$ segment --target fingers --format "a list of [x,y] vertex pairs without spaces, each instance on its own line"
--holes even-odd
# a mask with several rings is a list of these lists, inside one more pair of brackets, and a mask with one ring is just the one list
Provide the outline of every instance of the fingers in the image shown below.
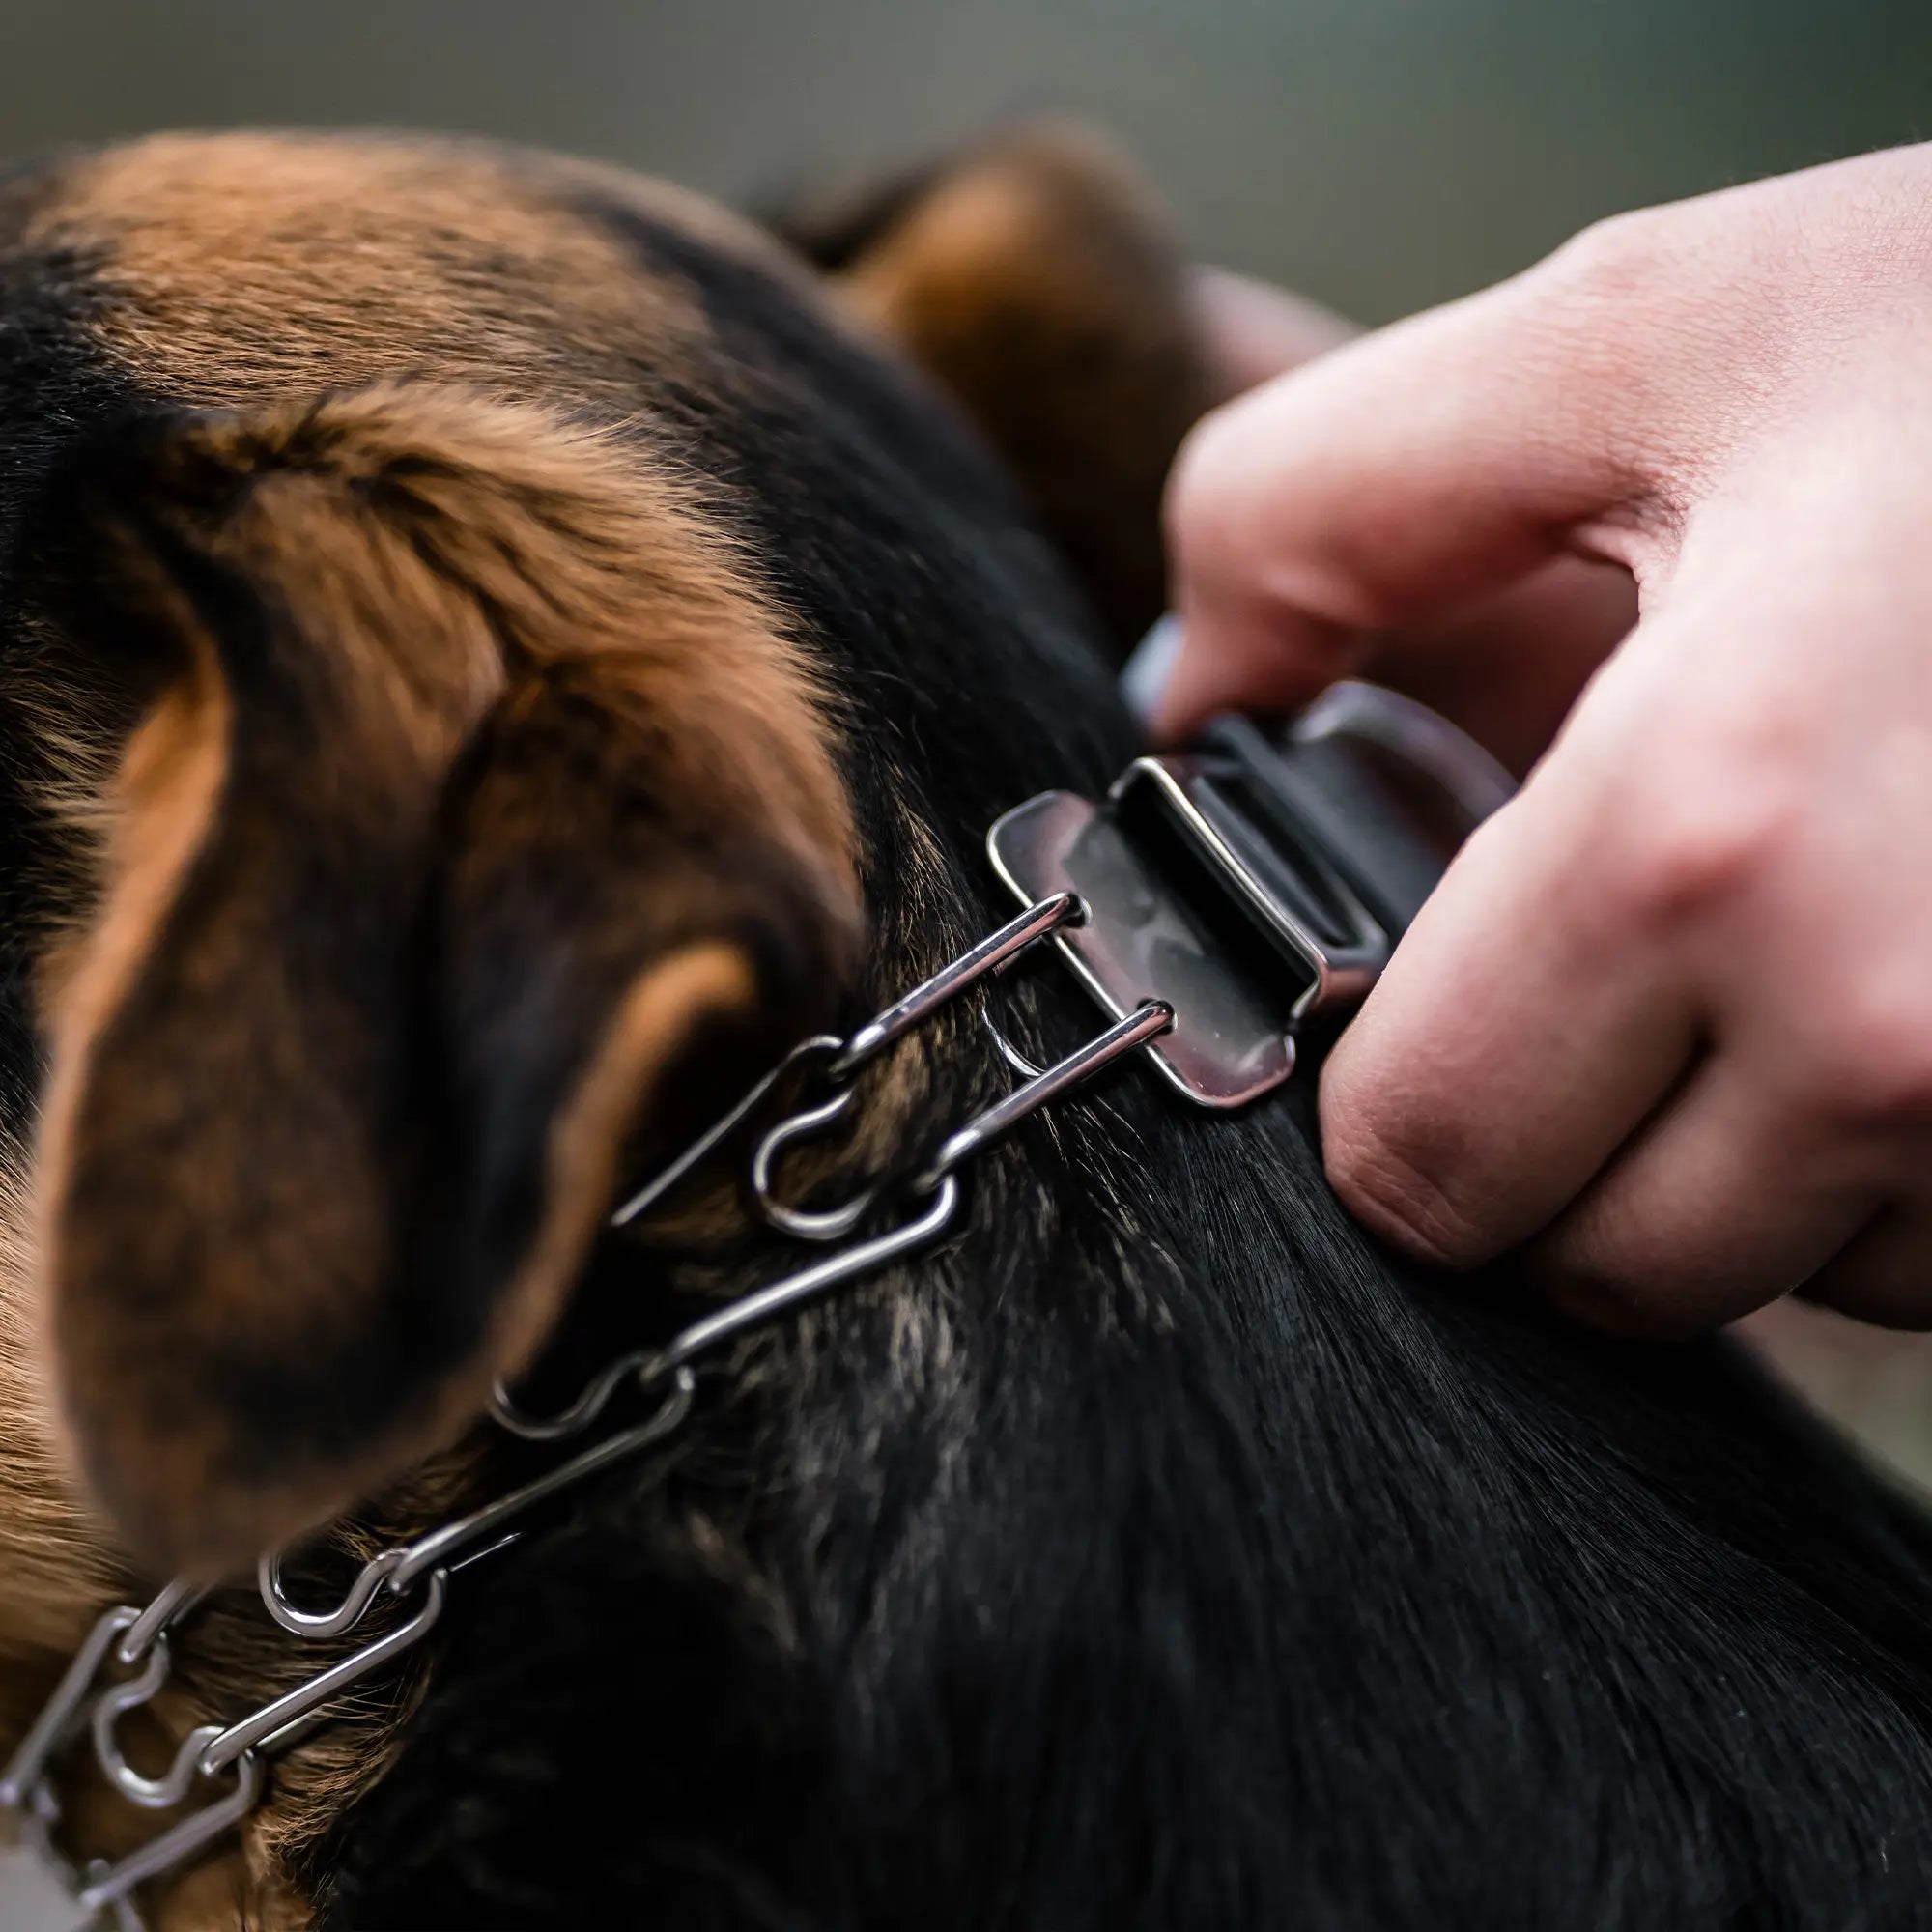
[[1420,699],[1477,739],[1511,771],[1520,777],[1547,749],[1591,675],[1632,628],[1637,616],[1634,583],[1621,568],[1568,557],[1559,559],[1506,589],[1412,632],[1377,638],[1362,653],[1363,674]]
[[1804,1295],[1859,1320],[1886,1327],[1915,1330],[1932,1329],[1932,1209],[1918,1204],[1889,1207],[1878,1215],[1804,1286]]
[[1358,331],[1339,316],[1285,290],[1225,270],[1208,269],[1196,270],[1188,297],[1195,323],[1208,351],[1218,400],[1233,397],[1303,364],[1350,340]]
[[1606,1328],[1629,1333],[1692,1333],[1732,1321],[1806,1281],[1851,1242],[1871,1210],[1871,1178],[1844,1159],[1798,1099],[1770,1091],[1762,1070],[1769,1057],[1742,1042],[1712,1052],[1679,1093],[1621,1151],[1528,1251],[1525,1267],[1561,1306]]
[[[1923,1178],[1932,1126],[1932,1011],[1922,988],[1932,900],[1913,890],[1912,840],[1932,809],[1923,536],[1903,506],[1923,500],[1929,460],[1904,426],[1932,420],[1918,317],[1925,229],[1901,213],[1898,173],[1920,197],[1931,164],[1921,152],[1606,223],[1517,281],[1332,352],[1206,418],[1182,452],[1167,499],[1177,606],[1185,637],[1152,724],[1173,737],[1222,707],[1295,706],[1357,663],[1430,695],[1520,761],[1573,696],[1576,707],[1520,795],[1460,856],[1328,1062],[1320,1097],[1327,1172],[1346,1204],[1389,1240],[1432,1262],[1469,1266],[1515,1246],[1569,1306],[1622,1328],[1693,1328],[1723,1321],[1798,1285],[1868,1319],[1904,1322],[1932,1305],[1932,1214]],[[1546,613],[1498,642],[1492,601],[1566,554],[1622,562],[1644,586],[1644,619],[1623,644]]]
[[[1924,784],[1916,738],[1889,740],[1883,721],[1909,710],[1917,673],[1892,690],[1868,679],[1862,728],[1851,730],[1782,667],[1810,632],[1802,606],[1741,602],[1728,586],[1716,605],[1686,598],[1647,623],[1599,677],[1524,791],[1470,842],[1414,925],[1322,1076],[1321,1116],[1329,1179],[1357,1216],[1394,1244],[1434,1264],[1468,1267],[1525,1242],[1525,1269],[1572,1312],[1621,1332],[1686,1333],[1723,1323],[1797,1287],[1868,1321],[1932,1326],[1932,1216],[1919,1205],[1932,1109],[1932,1029],[1919,989],[1929,916],[1895,894],[1902,827],[1921,821]],[[1715,632],[1747,638],[1760,687],[1741,690],[1707,644],[1700,670],[1691,653]]]
[[1564,299],[1570,274],[1548,269],[1347,346],[1209,415],[1185,445],[1169,491],[1168,523],[1179,609],[1188,635],[1154,724],[1163,735],[1180,734],[1216,709],[1298,704],[1337,673],[1362,633],[1422,621],[1522,576],[1643,486],[1624,419],[1631,371],[1641,369],[1641,354],[1605,360],[1588,301]]
[[1437,1264],[1471,1266],[1537,1234],[1589,1181],[1683,1077],[1699,1043],[1693,993],[1652,949],[1631,943],[1593,853],[1603,814],[1587,758],[1566,760],[1562,745],[1527,789],[1476,835],[1423,910],[1368,1003],[1332,1052],[1320,1088],[1324,1154],[1330,1180],[1354,1214],[1393,1244]]

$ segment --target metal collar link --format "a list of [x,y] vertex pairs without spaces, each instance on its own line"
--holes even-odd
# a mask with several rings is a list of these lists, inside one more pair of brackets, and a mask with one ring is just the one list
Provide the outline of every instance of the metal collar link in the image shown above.
[[[1040,1070],[944,1139],[922,1173],[903,1184],[905,1210],[896,1219],[710,1313],[663,1346],[613,1361],[556,1415],[529,1416],[500,1385],[489,1404],[497,1424],[526,1441],[561,1444],[585,1436],[623,1388],[658,1398],[644,1420],[617,1430],[491,1502],[364,1563],[333,1606],[305,1609],[288,1597],[279,1552],[263,1557],[255,1582],[265,1613],[292,1638],[307,1644],[333,1640],[358,1629],[383,1600],[407,1604],[402,1619],[242,1719],[191,1729],[157,1777],[136,1771],[120,1747],[120,1726],[130,1712],[149,1706],[171,1679],[174,1634],[190,1620],[207,1592],[178,1579],[143,1606],[121,1605],[104,1611],[0,1776],[0,1804],[51,1865],[75,1911],[120,1928],[137,1927],[136,1888],[201,1856],[262,1802],[271,1762],[327,1720],[341,1692],[415,1647],[440,1619],[455,1572],[517,1539],[517,1522],[538,1505],[670,1435],[692,1412],[696,1360],[832,1291],[929,1245],[956,1217],[965,1163],[1030,1114],[1078,1086],[1172,1024],[1168,1009],[1150,1003],[1056,1065]],[[1024,950],[1080,916],[1073,896],[1061,894],[1025,910],[850,1037],[809,1039],[611,1217],[616,1226],[635,1220],[751,1121],[787,1071],[814,1060],[834,1092],[770,1125],[752,1159],[752,1192],[765,1219],[783,1235],[826,1244],[854,1233],[882,1192],[870,1186],[835,1210],[816,1212],[787,1206],[774,1191],[775,1163],[787,1146],[829,1125],[854,1099],[854,1077],[882,1051]],[[84,1742],[99,1774],[130,1804],[153,1810],[180,1805],[200,1792],[207,1802],[117,1862],[73,1865],[58,1850],[59,1808],[51,1775],[62,1754]]]
[[[174,1635],[189,1624],[205,1593],[178,1579],[143,1607],[122,1604],[104,1611],[0,1776],[0,1819],[40,1851],[71,1908],[121,1932],[136,1927],[135,1889],[201,1856],[262,1801],[270,1763],[332,1717],[340,1692],[413,1649],[439,1621],[455,1574],[516,1540],[528,1511],[673,1435],[693,1410],[696,1360],[934,1241],[954,1222],[969,1163],[1022,1121],[1142,1048],[1173,1086],[1200,1105],[1238,1105],[1289,1076],[1300,1021],[1366,990],[1406,921],[1465,830],[1506,795],[1507,781],[1449,725],[1370,687],[1341,687],[1276,748],[1237,724],[1216,727],[1200,754],[1136,763],[1101,806],[1053,792],[1007,813],[988,836],[991,859],[1025,909],[848,1037],[809,1038],[611,1217],[619,1227],[642,1214],[759,1116],[787,1076],[827,1090],[764,1128],[750,1155],[750,1189],[762,1216],[778,1233],[830,1251],[696,1321],[665,1345],[613,1361],[557,1414],[530,1416],[499,1385],[489,1403],[495,1423],[525,1441],[564,1446],[586,1438],[622,1390],[651,1401],[648,1411],[496,1499],[365,1562],[333,1607],[304,1608],[287,1597],[278,1554],[263,1558],[255,1582],[265,1613],[296,1643],[328,1642],[358,1631],[380,1602],[396,1607],[385,1628],[241,1719],[192,1728],[157,1777],[135,1771],[118,1743],[121,1720],[158,1695],[171,1677]],[[786,1151],[829,1128],[854,1102],[859,1075],[887,1048],[1043,940],[1051,943],[1109,1016],[1103,1031],[1054,1065],[1035,1066],[980,1013],[994,1045],[1021,1079],[1004,1097],[942,1136],[909,1179],[865,1186],[835,1208],[805,1208],[781,1199],[776,1173]],[[172,1808],[201,1792],[206,1802],[116,1863],[72,1864],[61,1854],[54,1764],[83,1742],[100,1775],[136,1807]],[[1434,798],[1427,824],[1412,810],[1418,783]],[[1400,766],[1392,785],[1377,760]]]

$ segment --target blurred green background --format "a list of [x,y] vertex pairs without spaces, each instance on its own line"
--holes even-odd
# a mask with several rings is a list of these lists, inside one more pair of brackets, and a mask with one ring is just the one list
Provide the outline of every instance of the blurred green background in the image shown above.
[[1932,121],[1932,4],[1918,0],[0,0],[0,150],[14,154],[171,124],[390,123],[482,130],[620,159],[737,199],[892,164],[980,126],[1028,111],[1069,110],[1110,128],[1167,189],[1203,254],[1289,280],[1364,320],[1380,320],[1513,270],[1598,214],[1921,134]]

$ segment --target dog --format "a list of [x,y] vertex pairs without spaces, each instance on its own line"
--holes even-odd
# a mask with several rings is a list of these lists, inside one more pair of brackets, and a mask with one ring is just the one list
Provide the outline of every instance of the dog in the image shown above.
[[[980,851],[991,819],[1047,786],[1098,792],[1140,748],[1113,674],[1162,599],[1158,495],[1177,444],[1219,393],[1178,248],[1137,185],[1080,136],[1019,131],[771,233],[618,171],[469,142],[261,134],[156,138],[0,178],[0,874],[6,1240],[0,1277],[0,1751],[13,1747],[103,1605],[235,1576],[274,1547],[315,1602],[357,1561],[498,1492],[526,1464],[482,1418],[498,1379],[557,1391],[779,1267],[774,1239],[718,1178],[622,1235],[600,1231],[624,1179],[666,1159],[801,1037],[850,1028],[1010,915]],[[1191,1114],[1128,1066],[979,1161],[953,1236],[742,1344],[658,1454],[616,1465],[453,1582],[437,1633],[278,1761],[269,1800],[205,1860],[147,1890],[157,1927],[1426,1927],[1889,1926],[1924,1922],[1932,1890],[1932,1539],[1922,1519],[1723,1343],[1613,1344],[1546,1314],[1501,1265],[1451,1283],[1410,1272],[1351,1225],[1322,1184],[1306,1068],[1285,1095],[1225,1119]],[[866,1073],[819,1186],[905,1166],[1011,1081],[968,1012],[951,1012]],[[158,1719],[170,1737],[279,1693],[315,1667],[269,1630],[252,1590],[218,1587],[184,1626]],[[1075,990],[1042,968],[1001,991],[1009,1026],[1037,1044],[1093,1028]],[[114,1858],[152,1827],[72,1772],[65,1828],[88,1856]]]

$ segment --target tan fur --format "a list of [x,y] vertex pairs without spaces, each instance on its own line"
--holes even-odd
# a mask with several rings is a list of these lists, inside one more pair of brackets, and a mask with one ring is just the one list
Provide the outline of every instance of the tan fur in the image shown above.
[[910,198],[845,270],[842,289],[853,307],[946,386],[1026,485],[1038,512],[1122,641],[1137,638],[1162,610],[1166,591],[1157,514],[1167,470],[1184,432],[1216,397],[1190,306],[1183,262],[1151,195],[1110,149],[1082,132],[1047,127],[992,143]]
[[[74,1481],[57,1445],[57,1423],[30,1298],[12,1290],[34,1279],[30,1207],[23,1194],[24,1149],[0,1148],[0,1281],[13,1286],[0,1294],[0,1752],[11,1747],[51,1690],[62,1666],[105,1605],[148,1600],[160,1579],[135,1575]],[[291,1888],[288,1875],[355,1795],[375,1781],[392,1754],[394,1719],[420,1690],[419,1679],[355,1698],[337,1722],[277,1763],[270,1804],[252,1819],[244,1838],[146,1898],[153,1932],[229,1932],[244,1919],[257,1932],[299,1932],[311,1917],[310,1903]],[[201,1609],[177,1650],[177,1686],[156,1703],[170,1740],[213,1717],[232,1718],[290,1688],[350,1648],[352,1639],[301,1649],[279,1638],[248,1590],[224,1593]],[[379,1506],[330,1532],[329,1542],[351,1562],[454,1512],[474,1492],[474,1458],[466,1454],[432,1459]],[[62,1794],[91,1853],[123,1854],[169,1821],[132,1808],[87,1779],[69,1779]],[[152,1748],[136,1760],[152,1770],[166,1753]]]
[[0,1507],[0,1742],[15,1739],[51,1686],[61,1654],[73,1648],[99,1610],[123,1586],[124,1566],[114,1553],[108,1530],[71,1477],[58,1449],[52,1393],[31,1299],[22,1290],[35,1278],[30,1209],[24,1192],[25,1151],[12,1144],[0,1150],[0,1483],[4,1483],[4,1507]]
[[526,1363],[548,1331],[581,1266],[591,1237],[614,1195],[623,1143],[647,1096],[656,1090],[668,1064],[707,1019],[745,1010],[755,997],[755,980],[743,956],[729,946],[706,943],[676,953],[641,976],[620,1006],[598,1052],[552,1130],[549,1158],[551,1178],[550,1210],[531,1249],[522,1283],[506,1303],[506,1330],[489,1353],[513,1369]]
[[[704,836],[755,829],[838,947],[851,939],[859,855],[826,701],[802,652],[647,421],[604,434],[558,419],[554,399],[634,408],[641,369],[715,394],[717,353],[697,294],[579,211],[580,197],[625,205],[778,274],[812,305],[810,278],[729,216],[606,169],[446,143],[251,135],[159,138],[70,164],[26,241],[99,264],[94,347],[153,397],[238,413],[183,425],[150,483],[182,544],[276,594],[331,670],[323,687],[338,771],[290,769],[291,796],[394,842],[419,836],[481,720],[507,724],[559,691],[611,716]],[[149,604],[180,640],[139,729],[71,688],[5,693],[42,721],[43,783],[86,865],[73,933],[48,937],[40,965],[55,1052],[34,1211],[0,1149],[0,1751],[101,1605],[149,1593],[66,1469],[25,1283],[54,1277],[91,1236],[57,1213],[80,1134],[168,1098],[112,1079],[112,1031],[200,852],[223,832],[243,714],[196,621],[156,580]],[[1159,589],[1151,542],[1111,547],[1105,527],[1124,500],[1137,518],[1195,376],[1164,304],[1173,259],[1112,163],[1058,137],[967,169],[908,208],[850,276],[851,310],[931,367],[1009,457],[1121,623]],[[757,986],[746,953],[703,933],[707,882],[679,876],[694,928],[629,977],[546,1137],[546,1210],[479,1357],[407,1430],[224,1518],[210,1481],[212,1442],[155,1438],[131,1416],[112,1454],[171,1514],[209,1494],[209,1553],[309,1520],[415,1466],[326,1538],[351,1563],[495,1491],[481,1444],[454,1447],[491,1378],[535,1349],[582,1260],[629,1128],[697,1030],[741,1018]],[[382,1679],[275,1768],[271,1801],[234,1846],[151,1902],[159,1932],[298,1931],[311,1911],[293,1874],[393,1749],[395,1720],[423,1681]],[[296,1647],[237,1589],[197,1611],[157,1716],[169,1737],[271,1697],[350,1645]],[[304,1244],[366,1239],[341,1204],[297,1179],[282,1260],[191,1286],[179,1331],[300,1327],[261,1286],[298,1273]],[[924,1039],[875,1070],[851,1144],[798,1163],[800,1185],[833,1164],[875,1165],[926,1088]],[[123,1427],[116,1378],[169,1337],[90,1336],[84,1319],[66,1327],[61,1350],[100,1429]],[[467,827],[482,853],[542,848],[569,801],[506,791]],[[230,907],[194,940],[208,982],[288,997],[241,972],[273,938]],[[120,1851],[158,1824],[80,1786],[68,1793],[96,1851]],[[298,1037],[307,1013],[257,1008],[264,1039]],[[207,1213],[188,1175],[180,1200],[133,1204],[137,1211]],[[1094,355],[1151,291],[1124,356]]]
[[[317,654],[322,764],[289,767],[279,798],[244,800],[236,810],[306,823],[309,811],[376,853],[425,838],[453,754],[497,690],[523,677],[570,675],[597,706],[634,720],[665,789],[710,827],[741,825],[790,851],[798,877],[822,879],[825,918],[843,923],[855,894],[852,825],[810,677],[784,644],[782,624],[742,582],[685,491],[638,456],[533,411],[446,391],[405,388],[187,429],[159,460],[185,534],[297,611]],[[55,1280],[112,1283],[137,1226],[64,1216],[75,1134],[113,1149],[183,1132],[167,1082],[115,1076],[118,1059],[96,1052],[208,811],[213,755],[158,757],[179,736],[173,697],[135,742],[102,915],[51,1018],[55,1064],[42,1136],[49,1268]],[[217,1412],[155,1438],[146,1403],[130,1400],[126,1378],[153,1374],[152,1350],[126,1330],[127,1311],[103,1323],[69,1293],[55,1312],[60,1360],[96,1476],[115,1471],[117,1510],[168,1535],[177,1561],[234,1557],[331,1509],[460,1428],[503,1362],[482,1358],[408,1430],[279,1496],[244,1497],[214,1476],[225,1444]],[[332,1149],[330,1186],[317,1189],[299,1162],[265,1175],[253,1145],[220,1140],[256,1131],[238,1106],[193,1124],[208,1155],[150,1215],[227,1220],[226,1198],[204,1191],[246,1171],[283,1190],[229,1270],[187,1284],[153,1347],[190,1348],[195,1337],[300,1335],[318,1311],[287,1293],[326,1254],[345,1279],[380,1280],[382,1228],[359,1204],[384,1197],[384,1177],[341,1164],[353,1141],[319,1112],[315,1150]],[[263,1002],[294,997],[272,972],[276,938],[244,895],[194,930],[195,983],[236,989],[209,1012],[193,1050],[206,1063],[224,1050],[238,1069],[297,1048],[317,1023],[309,1010],[268,1011]],[[328,1107],[327,1070],[292,1059],[270,1076],[306,1107]],[[243,508],[201,511],[207,470],[256,478]],[[533,1305],[502,1331],[526,1349],[549,1309]],[[220,1030],[246,1024],[252,1044],[223,1048]],[[164,793],[150,779],[164,766],[176,782]]]
[[704,332],[691,294],[672,281],[648,279],[617,240],[562,209],[530,175],[453,145],[240,133],[224,137],[159,136],[77,162],[30,242],[106,252],[102,278],[116,298],[98,321],[102,344],[160,391],[199,405],[238,407],[432,366],[441,378],[486,382],[508,392],[543,397],[566,368],[575,386],[600,367],[614,390],[634,387],[636,356],[670,367]]
[[[241,569],[271,572],[321,640],[341,655],[341,754],[384,795],[407,776],[427,800],[473,718],[518,679],[567,674],[650,719],[653,743],[688,759],[694,810],[770,825],[836,902],[855,895],[853,832],[812,678],[784,643],[784,624],[745,583],[689,492],[632,450],[530,409],[413,386],[192,427],[166,460],[179,469],[185,527]],[[190,616],[175,615],[189,657],[127,748],[111,799],[88,807],[105,864],[100,914],[47,987],[56,1052],[41,1150],[41,1197],[58,1198],[97,1049],[220,805],[232,733],[245,727]],[[143,1595],[66,1472],[24,1297],[0,1293],[0,1448],[8,1499],[0,1514],[0,1738],[14,1736],[93,1614],[116,1595]],[[694,946],[641,975],[552,1134],[552,1208],[491,1356],[506,1367],[540,1340],[611,1187],[625,1128],[688,1028],[751,997],[747,968],[728,947]],[[243,1861],[229,1857],[170,1894],[159,1919],[165,1928],[231,1924],[241,1890],[270,1925],[299,1923],[304,1910],[280,1874],[380,1766],[387,1702],[372,1698],[362,1719],[330,1728],[277,1768],[274,1802],[249,1830]],[[178,1690],[157,1707],[177,1734],[213,1714],[241,1712],[327,1659],[283,1643],[244,1594],[198,1612]],[[450,1508],[468,1481],[462,1460],[427,1474],[351,1542],[367,1550]],[[218,528],[198,523],[196,478],[207,466],[261,474],[250,509]],[[330,1478],[330,1504],[370,1486],[431,1443],[422,1438]],[[154,1823],[80,1794],[76,1815],[101,1821],[100,1850],[119,1850]],[[493,1367],[482,1364],[435,1416],[429,1439],[448,1439],[473,1412]],[[171,1485],[196,1481],[192,1452],[145,1441],[128,1446]],[[24,1261],[31,1235],[14,1215],[0,1229],[16,1242],[11,1282],[41,1278]],[[401,469],[400,497],[365,518],[353,507]],[[227,1321],[252,1314],[253,1282],[235,1282]]]
[[187,677],[166,694],[129,742],[122,766],[108,859],[113,883],[104,899],[104,911],[84,949],[63,949],[64,970],[50,993],[49,1024],[64,1047],[55,1056],[43,1104],[33,1180],[43,1203],[62,1198],[74,1105],[94,1041],[143,963],[181,879],[209,825],[218,798],[232,720],[227,695],[205,640],[200,640]]
[[[319,469],[275,471],[211,542],[234,568],[270,574],[338,663],[327,684],[341,715],[317,721],[366,811],[397,838],[429,820],[440,779],[468,727],[502,681],[503,669],[485,615],[458,585],[425,570],[411,553],[410,533],[344,511],[343,490],[371,454],[357,446],[355,413],[346,409],[332,427],[342,439]],[[55,1047],[39,1145],[38,1192],[51,1217],[65,1200],[82,1103],[94,1135],[174,1105],[171,1095],[140,1081],[116,1097],[99,1090],[97,1045],[145,964],[189,859],[204,842],[223,783],[237,724],[211,644],[185,611],[176,621],[193,666],[131,740],[118,787],[99,916],[46,1020]],[[298,1194],[287,1202],[288,1251],[262,1280],[251,1269],[193,1284],[215,1323],[272,1313],[263,1294],[295,1267],[335,1197],[328,1189],[303,1213],[313,1177],[289,1176]],[[258,426],[216,423],[186,433],[174,460],[188,473],[205,463],[239,469],[272,458],[284,438],[300,433],[291,419]],[[128,1444],[151,1482],[190,1492],[207,1482],[189,1436],[180,1434]],[[248,924],[203,934],[203,976],[245,988],[262,940]],[[68,1307],[59,1331],[70,1381],[92,1335]],[[50,1271],[59,1277],[77,1239],[101,1232],[91,1228],[42,1236]],[[280,1039],[298,1039],[308,1015],[292,1009],[265,1031]],[[190,1198],[148,1207],[146,1214],[195,1213],[203,1205]],[[335,1216],[338,1240],[361,1236]],[[291,1065],[288,1084],[299,1093],[303,1070]],[[98,1413],[116,1417],[117,1404],[105,1395]],[[140,1434],[140,1417],[128,1413],[125,1426]]]

